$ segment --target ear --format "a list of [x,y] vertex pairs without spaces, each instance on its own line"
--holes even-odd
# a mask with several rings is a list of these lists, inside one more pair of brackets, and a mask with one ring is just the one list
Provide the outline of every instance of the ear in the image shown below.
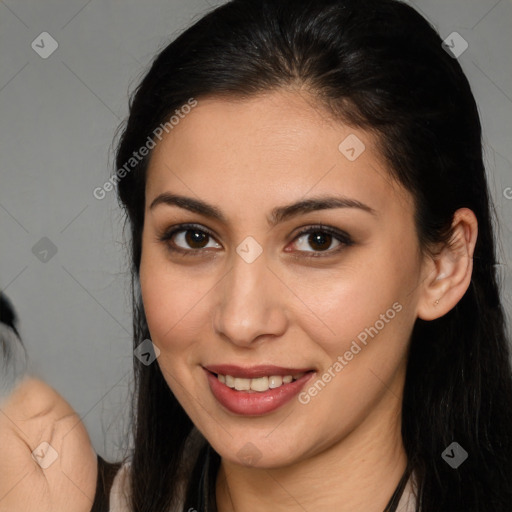
[[422,283],[422,289],[417,308],[417,316],[424,320],[430,321],[441,317],[451,310],[461,299],[470,285],[473,267],[473,257],[478,231],[478,223],[475,215],[469,208],[461,208],[454,213],[452,224],[453,235],[448,244],[444,245],[436,256],[430,256],[425,262],[424,279]]

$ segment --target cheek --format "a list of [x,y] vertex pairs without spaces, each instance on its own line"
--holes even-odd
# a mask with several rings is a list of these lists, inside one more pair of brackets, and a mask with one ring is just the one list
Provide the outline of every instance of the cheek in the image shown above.
[[177,266],[173,266],[156,250],[143,252],[140,269],[140,282],[142,299],[146,318],[153,342],[165,352],[176,353],[188,347],[195,339],[199,339],[200,332],[205,326],[205,318],[206,296],[212,285],[211,281],[206,275],[196,274],[192,282],[190,270],[181,270]]
[[[400,336],[400,332],[407,336],[409,326],[414,320],[409,313],[409,307],[416,284],[416,279],[419,269],[414,254],[404,254],[398,258],[392,244],[367,252],[364,258],[356,256],[350,264],[331,274],[330,278],[321,277],[316,280],[308,279],[308,286],[297,281],[295,286],[300,286],[300,295],[307,298],[306,302],[310,314],[302,315],[302,329],[322,347],[331,360],[351,349],[353,340],[359,340],[361,345],[377,336],[381,339],[386,338],[394,339]],[[315,313],[313,318],[311,312]]]

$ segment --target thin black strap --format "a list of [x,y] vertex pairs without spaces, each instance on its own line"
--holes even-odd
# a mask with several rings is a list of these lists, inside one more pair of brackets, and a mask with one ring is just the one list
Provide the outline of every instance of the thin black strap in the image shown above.
[[216,512],[215,486],[217,470],[220,463],[220,457],[212,449],[208,442],[200,450],[191,473],[182,510],[186,512],[190,510],[194,510],[198,512]]
[[399,503],[410,476],[411,474],[411,468],[408,462],[404,472],[395,490],[383,512],[396,512]]
[[[215,488],[216,476],[220,462],[220,458],[217,454],[216,458],[209,444],[205,448],[204,460],[202,465],[202,469],[198,484],[198,512],[217,512],[215,496]],[[411,474],[411,467],[408,463],[400,480],[395,490],[383,512],[396,512],[398,505]]]
[[211,447],[208,442],[205,451],[205,456],[198,488],[199,500],[199,505],[198,512],[217,512],[216,497],[216,484],[217,475],[220,465],[220,457]]
[[210,450],[209,445],[207,445],[204,461],[202,465],[198,488],[198,501],[197,505],[198,509],[198,512],[206,512],[207,508],[208,488],[210,487],[208,484],[207,473],[209,466],[210,456],[209,458]]

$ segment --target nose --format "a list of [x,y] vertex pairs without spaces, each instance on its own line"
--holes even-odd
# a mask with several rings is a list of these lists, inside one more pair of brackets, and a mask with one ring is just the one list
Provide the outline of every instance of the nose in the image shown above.
[[255,261],[248,263],[236,253],[233,256],[233,263],[231,268],[217,286],[215,308],[212,321],[214,330],[217,334],[233,344],[242,347],[249,347],[266,339],[280,336],[285,332],[288,323],[286,306],[284,302],[286,297],[285,292],[286,288],[280,280],[268,266],[264,251]]

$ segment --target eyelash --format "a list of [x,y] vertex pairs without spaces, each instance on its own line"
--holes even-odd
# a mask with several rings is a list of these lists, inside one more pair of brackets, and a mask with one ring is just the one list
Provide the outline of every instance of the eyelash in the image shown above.
[[[338,253],[345,247],[353,246],[354,242],[349,235],[336,229],[321,225],[312,225],[300,231],[291,242],[293,242],[307,234],[319,233],[326,233],[334,237],[341,245],[334,249],[323,251],[297,251],[303,253],[312,253],[303,256],[307,258],[314,258],[331,256]],[[158,241],[166,244],[168,250],[173,253],[179,253],[185,256],[201,256],[204,249],[193,249],[187,250],[169,243],[174,235],[180,232],[193,231],[201,232],[215,239],[215,236],[208,230],[196,224],[180,224],[158,236]]]

